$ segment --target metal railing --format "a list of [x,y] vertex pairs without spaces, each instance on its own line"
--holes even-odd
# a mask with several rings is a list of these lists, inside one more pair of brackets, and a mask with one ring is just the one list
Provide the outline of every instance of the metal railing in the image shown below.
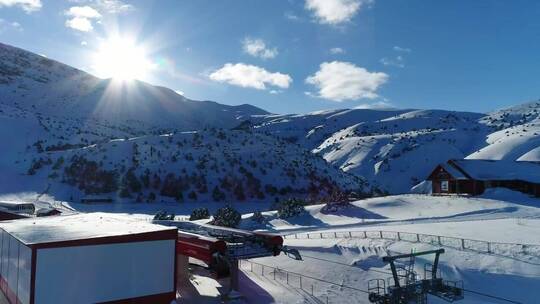
[[323,285],[336,287],[340,290],[346,289],[354,293],[358,293],[362,297],[367,298],[368,291],[354,287],[325,280],[289,271],[255,262],[248,260],[240,260],[240,267],[244,272],[248,271],[266,278],[271,279],[299,292],[307,302],[322,304],[337,303],[343,303],[343,295],[337,292],[333,292],[328,289],[321,289],[319,285]]
[[416,243],[422,243],[451,248],[464,251],[471,251],[488,254],[498,255],[515,259],[520,259],[527,258],[526,262],[536,262],[540,263],[540,245],[536,244],[495,242],[455,237],[427,234],[396,231],[372,230],[366,230],[362,231],[347,231],[298,233],[283,235],[284,239],[341,239],[350,238],[373,239],[380,239],[396,241],[404,241]]

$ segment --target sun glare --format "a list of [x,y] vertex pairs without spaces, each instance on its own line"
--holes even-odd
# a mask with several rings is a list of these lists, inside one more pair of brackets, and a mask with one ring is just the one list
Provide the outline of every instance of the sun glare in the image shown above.
[[105,78],[110,78],[123,80],[142,79],[149,73],[153,65],[147,57],[146,51],[142,46],[138,45],[132,40],[120,38],[114,38],[103,42],[100,46],[95,55],[94,62],[94,69],[99,76]]

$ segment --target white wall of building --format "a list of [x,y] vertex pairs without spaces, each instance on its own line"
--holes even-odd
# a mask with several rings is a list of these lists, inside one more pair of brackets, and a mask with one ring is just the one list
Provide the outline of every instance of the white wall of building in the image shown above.
[[[21,243],[9,234],[0,229],[0,274],[7,283],[10,290],[11,301],[16,301],[13,297],[17,297],[22,304],[28,304],[30,300],[31,260],[31,249]],[[7,294],[7,288],[3,291]]]
[[156,241],[56,248],[38,249],[37,256],[35,304],[45,303],[93,303],[139,297],[175,291],[174,281],[175,240]]

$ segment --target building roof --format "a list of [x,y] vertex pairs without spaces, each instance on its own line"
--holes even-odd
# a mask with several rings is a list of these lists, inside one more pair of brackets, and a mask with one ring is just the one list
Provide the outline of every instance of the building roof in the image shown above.
[[176,230],[176,228],[153,224],[145,221],[126,216],[107,213],[77,213],[69,215],[44,217],[13,220],[0,222],[0,228],[2,229],[26,245],[63,242],[111,237],[137,235],[148,233]]
[[469,178],[456,168],[450,164],[446,163],[442,163],[444,164],[440,164],[442,168],[446,171],[453,177],[456,179],[460,179],[464,180]]
[[447,163],[453,164],[461,169],[473,179],[478,180],[519,180],[534,183],[540,183],[540,163],[536,162],[520,161],[490,160],[463,159],[461,160],[451,160]]

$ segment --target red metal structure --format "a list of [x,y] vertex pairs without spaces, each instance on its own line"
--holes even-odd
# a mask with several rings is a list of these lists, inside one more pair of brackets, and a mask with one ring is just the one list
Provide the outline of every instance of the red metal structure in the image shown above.
[[230,274],[230,269],[232,264],[241,259],[248,259],[253,258],[279,255],[284,249],[283,242],[283,238],[279,235],[261,232],[255,232],[244,230],[191,222],[167,220],[155,220],[154,223],[169,226],[173,226],[178,228],[178,234],[177,249],[179,254],[199,260],[205,263],[211,271],[215,273],[218,277],[223,277]]

